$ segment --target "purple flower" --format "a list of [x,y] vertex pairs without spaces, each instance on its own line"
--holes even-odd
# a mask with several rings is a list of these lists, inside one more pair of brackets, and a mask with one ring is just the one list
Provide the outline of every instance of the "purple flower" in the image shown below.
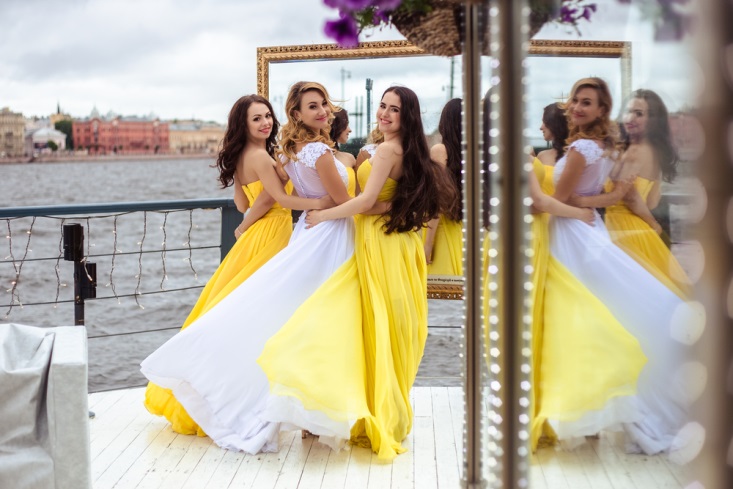
[[583,18],[584,18],[589,21],[591,16],[594,11],[595,13],[595,5],[590,5],[592,6],[587,6],[583,7],[583,12],[581,16]]
[[577,9],[566,5],[562,5],[560,12],[560,21],[566,23],[574,23],[575,19],[575,14],[577,13]]
[[372,6],[376,7],[381,10],[389,12],[394,10],[398,8],[401,4],[403,0],[372,0]]
[[339,20],[331,21],[327,21],[324,28],[324,33],[330,38],[336,41],[339,46],[347,48],[352,48],[358,46],[358,30],[356,22],[351,16],[342,13]]
[[389,24],[390,19],[389,15],[379,10],[378,10],[374,12],[372,22],[374,26],[378,26],[383,23],[387,24],[388,22]]
[[373,0],[323,0],[325,5],[333,8],[337,8],[343,12],[353,12],[362,10],[367,7],[371,6]]

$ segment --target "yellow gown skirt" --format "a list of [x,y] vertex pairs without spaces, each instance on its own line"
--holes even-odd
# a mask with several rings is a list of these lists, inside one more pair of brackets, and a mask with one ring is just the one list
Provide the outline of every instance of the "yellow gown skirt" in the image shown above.
[[[441,214],[434,239],[432,263],[428,265],[428,275],[463,275],[463,254],[462,231],[462,222],[452,220]],[[428,230],[424,229],[422,234],[424,242]]]
[[[608,419],[604,411],[613,410],[616,399],[632,396],[636,393],[636,381],[646,361],[639,342],[619,323],[602,302],[598,299],[566,268],[549,253],[549,214],[539,214],[534,216],[531,228],[533,234],[532,279],[532,362],[531,425],[530,440],[532,449],[556,443],[557,436],[549,423],[571,425],[576,432],[579,426],[600,426],[603,422],[596,419]],[[534,160],[534,170],[545,193],[553,193],[552,170],[545,172],[538,160]]]
[[[682,267],[659,235],[642,219],[622,202],[607,208],[605,218],[606,226],[614,243],[641,265],[656,278],[681,298],[687,300],[691,295],[691,283]],[[636,189],[645,201],[655,182],[638,176],[634,183]]]
[[[204,313],[216,304],[286,246],[292,233],[292,218],[289,210],[282,208],[277,202],[267,213],[250,227],[236,242],[207,283],[181,329],[186,328]],[[187,413],[181,404],[177,402],[171,391],[149,382],[146,391],[144,405],[153,414],[166,417],[173,429],[176,433],[206,435]],[[242,187],[251,206],[263,189],[261,182],[257,181]],[[285,191],[292,191],[292,185],[289,181]]]

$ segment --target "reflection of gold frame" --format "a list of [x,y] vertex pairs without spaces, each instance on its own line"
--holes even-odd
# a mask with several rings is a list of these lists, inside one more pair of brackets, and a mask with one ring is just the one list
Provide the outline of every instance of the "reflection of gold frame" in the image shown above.
[[[405,40],[381,41],[360,43],[357,48],[340,48],[334,44],[294,45],[288,46],[261,47],[257,48],[257,93],[265,97],[269,97],[269,75],[271,63],[303,62],[334,59],[354,59],[432,56],[431,54]],[[617,58],[621,60],[622,97],[626,97],[630,93],[631,79],[631,43],[614,41],[536,40],[530,40],[528,55],[539,56]],[[463,283],[428,282],[428,299],[463,299]]]
[[[381,41],[360,43],[356,48],[340,48],[334,44],[294,45],[257,48],[257,93],[265,97],[269,97],[269,64],[274,63],[281,63],[303,61],[314,61],[328,59],[354,59],[429,56],[431,54],[405,40]],[[613,41],[538,40],[531,40],[528,55],[534,56],[588,57],[605,58],[620,58],[622,62],[621,70],[623,83],[622,92],[624,96],[629,93],[630,78],[631,42]]]

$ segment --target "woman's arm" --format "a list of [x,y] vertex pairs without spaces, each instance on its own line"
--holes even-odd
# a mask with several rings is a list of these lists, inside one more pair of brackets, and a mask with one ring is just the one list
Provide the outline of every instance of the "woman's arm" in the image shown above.
[[394,149],[391,144],[382,143],[379,147],[376,154],[373,159],[371,172],[365,188],[358,196],[338,206],[322,211],[309,212],[306,218],[309,228],[325,220],[331,220],[344,218],[365,212],[372,208],[376,202],[379,194],[387,179],[398,157]]
[[591,225],[595,222],[595,212],[591,209],[574,207],[563,203],[554,198],[543,193],[541,189],[540,185],[534,172],[529,172],[529,181],[530,195],[533,201],[533,206],[540,211],[561,217],[566,217],[581,220]]
[[439,218],[435,218],[428,221],[427,225],[427,229],[425,238],[424,247],[427,264],[432,264],[432,254],[435,236],[436,234],[439,222]]
[[234,196],[233,198],[235,203],[236,208],[243,214],[247,211],[249,205],[248,200],[242,188],[242,184],[238,177],[236,171],[233,176]]
[[249,210],[244,217],[242,222],[235,230],[235,238],[237,239],[247,231],[256,221],[267,213],[275,202],[275,201],[266,191],[262,191],[257,197],[251,208]]
[[348,193],[340,174],[339,174],[335,164],[335,156],[329,150],[316,160],[315,167],[322,184],[332,199],[338,205],[352,199]]
[[620,201],[632,190],[635,176],[631,175],[627,180],[622,180],[614,181],[614,186],[613,191],[592,196],[581,196],[573,194],[567,202],[571,205],[579,207],[586,207],[599,208],[612,206]]
[[661,226],[651,212],[651,211],[647,204],[635,188],[633,188],[623,200],[631,211],[638,216],[654,230],[657,234],[661,234],[663,230]]
[[575,190],[585,168],[586,164],[585,157],[573,148],[570,148],[567,155],[566,165],[562,173],[556,186],[555,192],[553,197],[559,201],[564,203],[568,201]]
[[251,164],[254,169],[266,192],[285,208],[299,210],[322,209],[329,205],[330,199],[310,199],[289,195],[286,193],[282,183],[272,163],[272,158],[264,151],[252,156],[251,160]]

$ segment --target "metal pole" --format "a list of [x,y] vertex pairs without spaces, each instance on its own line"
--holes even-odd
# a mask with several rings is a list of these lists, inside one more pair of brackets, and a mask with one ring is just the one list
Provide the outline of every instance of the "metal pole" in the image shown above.
[[498,22],[492,25],[498,25],[499,103],[500,204],[499,217],[499,285],[501,293],[498,332],[499,336],[498,351],[499,377],[501,404],[497,409],[499,415],[496,427],[499,433],[496,444],[500,447],[496,455],[500,465],[499,480],[503,488],[528,487],[526,455],[521,457],[519,449],[527,445],[519,439],[520,430],[528,428],[519,422],[521,390],[522,343],[524,300],[525,293],[523,288],[525,239],[523,235],[525,208],[521,199],[527,178],[523,167],[528,158],[523,149],[523,61],[525,37],[521,31],[525,2],[521,0],[499,0]]
[[481,465],[481,441],[482,411],[481,407],[482,333],[481,246],[481,190],[480,139],[480,55],[478,31],[478,10],[480,5],[468,2],[465,6],[465,39],[463,50],[464,97],[463,101],[464,169],[464,217],[465,239],[464,267],[466,280],[464,295],[466,312],[465,317],[465,354],[466,370],[464,390],[466,403],[464,441],[464,460],[462,485],[466,488],[483,488]]
[[371,118],[371,94],[373,87],[373,80],[367,77],[366,82],[366,132],[367,136],[371,132],[370,128]]
[[223,261],[229,251],[235,243],[234,231],[238,225],[242,222],[243,215],[235,206],[229,207],[223,205],[221,209],[222,217],[220,232],[221,233],[220,240],[220,259]]

